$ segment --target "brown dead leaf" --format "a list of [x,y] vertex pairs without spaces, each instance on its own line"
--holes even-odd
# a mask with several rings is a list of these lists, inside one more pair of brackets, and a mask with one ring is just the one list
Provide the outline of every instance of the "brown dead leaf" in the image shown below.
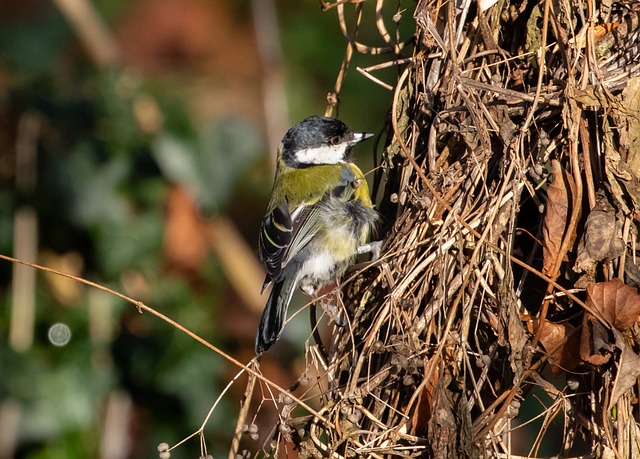
[[565,254],[561,253],[563,238],[565,231],[572,204],[572,196],[573,180],[563,168],[557,160],[553,160],[551,164],[553,180],[547,191],[548,198],[546,208],[546,212],[542,227],[543,265],[542,272],[552,278],[557,277],[557,260],[563,258]]
[[[611,32],[617,28],[621,24],[618,22],[611,23],[607,23],[598,25],[593,28],[593,39],[597,42],[601,41],[605,37]],[[583,29],[576,37],[571,39],[570,43],[577,48],[581,49],[585,48],[587,41],[587,29]]]
[[423,383],[425,388],[421,391],[417,401],[416,408],[412,417],[412,424],[413,430],[418,435],[425,435],[428,430],[428,425],[432,416],[434,400],[433,399],[440,376],[440,372],[438,368],[441,360],[437,358],[431,358],[424,367],[424,376],[426,377],[430,375],[429,379]]
[[611,147],[605,136],[604,146],[605,156],[605,171],[614,196],[619,204],[621,209],[626,213],[634,212],[640,208],[640,180],[626,161],[622,160],[618,151]]
[[625,282],[626,284],[636,288],[640,288],[640,270],[634,262],[631,257],[625,257],[625,266],[624,270],[625,278]]
[[545,320],[540,335],[540,341],[546,351],[550,353],[549,360],[551,364],[551,368],[554,375],[559,376],[565,372],[574,369],[579,362],[579,349],[580,345],[579,336],[575,331],[575,327],[567,323],[561,324],[550,322]]
[[[633,178],[632,174],[624,172],[624,166],[619,167],[620,163],[624,163],[619,152],[615,147],[611,127],[607,118],[603,118],[603,149],[605,157],[604,163],[604,167],[607,180],[611,189],[611,193],[616,203],[616,207],[622,210],[625,214],[629,214],[635,206],[630,207],[627,203],[626,194],[624,189],[625,182],[630,182]],[[624,164],[630,169],[628,165]]]
[[640,295],[635,288],[626,285],[618,279],[610,281],[590,284],[587,288],[587,298],[586,303],[589,308],[598,311],[603,321],[615,329],[609,329],[601,322],[590,314],[585,313],[581,341],[580,354],[582,359],[596,365],[600,365],[609,361],[612,351],[616,348],[623,349],[625,343],[619,344],[615,338],[616,330],[623,332],[635,324],[640,316]]
[[594,365],[601,365],[608,362],[615,347],[609,329],[596,319],[592,315],[585,313],[583,321],[583,327],[581,335],[580,348],[580,355],[581,359]]
[[602,108],[609,108],[616,103],[615,98],[605,91],[604,92],[600,86],[588,86],[583,89],[576,89],[572,98],[581,108],[591,108],[595,107]]
[[620,96],[620,104],[613,108],[612,113],[618,129],[621,153],[636,179],[640,179],[640,78],[631,78]]
[[[626,213],[636,213],[640,207],[640,78],[635,78],[630,80],[622,94],[613,99],[610,109],[615,124],[611,126],[609,118],[603,118],[603,149],[605,156],[605,172],[613,195],[619,208]],[[617,131],[619,135],[617,143],[613,133]]]
[[627,345],[622,333],[613,329],[617,347],[622,349],[618,366],[617,374],[613,385],[612,394],[609,403],[609,410],[615,405],[620,397],[635,385],[637,379],[640,375],[640,356],[635,353],[631,347]]
[[599,194],[595,206],[587,218],[583,235],[578,247],[576,260],[574,268],[574,272],[590,272],[594,270],[596,263],[605,260],[611,260],[618,257],[623,253],[625,246],[622,236],[623,221],[617,218],[616,211],[603,194]]
[[529,339],[524,326],[520,318],[520,314],[516,299],[511,292],[501,291],[498,296],[499,302],[503,305],[500,309],[501,323],[505,326],[508,338],[508,344],[511,349],[512,357],[509,363],[514,374],[519,375],[523,374],[524,370],[523,366],[525,350]]
[[620,24],[619,22],[613,22],[611,23],[606,23],[598,25],[594,27],[594,39],[597,43],[609,33],[616,29]]
[[456,424],[456,419],[452,403],[448,396],[449,394],[445,386],[444,378],[439,378],[433,396],[433,407],[431,419],[429,420],[427,434],[428,440],[432,446],[434,453],[432,457],[435,459],[442,459],[456,457],[456,451],[451,448],[458,443],[458,439],[459,429]]
[[599,365],[609,362],[615,348],[621,350],[617,364],[617,373],[612,387],[608,410],[614,406],[620,397],[635,386],[637,379],[640,375],[640,357],[628,344],[623,333],[637,323],[640,313],[640,295],[635,288],[626,285],[617,278],[611,281],[591,284],[587,288],[587,305],[601,313],[602,318],[612,326],[608,329],[599,321],[589,314],[585,314],[584,325],[581,340],[581,357],[592,364]]
[[625,284],[619,279],[614,279],[610,281],[592,284],[587,287],[587,297],[586,304],[591,307],[601,312],[603,318],[610,324],[620,331],[624,331],[630,328],[637,321],[640,316],[640,295],[636,289]]

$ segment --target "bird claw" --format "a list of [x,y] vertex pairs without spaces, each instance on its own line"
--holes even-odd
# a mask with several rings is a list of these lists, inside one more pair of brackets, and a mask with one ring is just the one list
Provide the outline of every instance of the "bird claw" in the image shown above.
[[368,253],[372,253],[372,261],[377,261],[379,258],[383,242],[384,241],[374,241],[376,242],[371,242],[363,245],[357,248],[357,252],[359,255]]
[[329,319],[335,323],[339,327],[344,327],[347,323],[343,316],[342,312],[338,306],[332,303],[322,303],[323,308],[325,311]]

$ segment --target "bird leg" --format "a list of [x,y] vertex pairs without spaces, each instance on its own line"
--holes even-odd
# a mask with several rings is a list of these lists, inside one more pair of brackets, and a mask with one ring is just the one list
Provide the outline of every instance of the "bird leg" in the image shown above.
[[[341,327],[345,325],[345,321],[342,317],[342,312],[338,305],[338,301],[332,300],[340,294],[340,289],[337,287],[338,281],[337,278],[335,282],[324,287],[317,292],[311,297],[319,301],[329,320],[334,322],[337,326]],[[317,297],[319,293],[320,297]]]
[[318,327],[317,314],[317,309],[316,305],[318,298],[313,292],[310,296],[311,296],[313,300],[310,305],[310,322],[312,333],[313,338],[321,353],[321,354],[326,355],[326,351],[322,342]]
[[322,298],[328,295],[339,294],[338,289],[334,287],[328,292],[319,297],[317,293],[327,288],[325,286],[317,292],[312,290],[309,295],[312,299],[310,307],[310,319],[312,334],[314,340],[322,357],[326,361],[328,361],[328,356],[320,335],[317,318],[317,303],[319,302],[324,311],[329,318],[329,320],[334,322],[339,327],[345,326],[347,322],[342,317],[341,312],[336,304],[325,300]]

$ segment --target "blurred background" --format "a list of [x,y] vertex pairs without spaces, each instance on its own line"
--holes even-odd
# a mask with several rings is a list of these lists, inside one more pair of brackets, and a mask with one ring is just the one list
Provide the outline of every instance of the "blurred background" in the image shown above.
[[[256,237],[271,188],[275,147],[289,126],[311,114],[323,114],[348,45],[340,30],[335,8],[322,13],[320,1],[277,0],[1,0],[0,5],[0,253],[72,274],[119,291],[160,311],[245,363],[253,357],[253,341],[264,298],[259,295],[263,274],[256,260]],[[173,445],[199,427],[216,397],[238,371],[221,357],[151,314],[139,314],[135,307],[117,297],[70,280],[0,260],[0,458],[157,458],[156,445],[162,441]],[[338,116],[354,129],[379,133],[393,93],[356,72],[355,68],[389,60],[355,54],[342,89]],[[295,379],[309,329],[307,315],[301,314],[287,327],[286,337],[265,356],[262,366],[264,374],[287,388]],[[243,388],[241,381],[223,400],[204,429],[209,453],[227,455]],[[195,438],[171,453],[171,458],[198,457],[201,451]],[[372,168],[373,143],[360,148],[362,169]],[[411,12],[405,12],[391,25],[413,32]],[[393,86],[398,69],[378,71],[375,76]],[[359,36],[380,45],[379,35],[363,27]],[[373,17],[375,4],[365,5],[365,14]],[[264,437],[252,446],[258,450]]]

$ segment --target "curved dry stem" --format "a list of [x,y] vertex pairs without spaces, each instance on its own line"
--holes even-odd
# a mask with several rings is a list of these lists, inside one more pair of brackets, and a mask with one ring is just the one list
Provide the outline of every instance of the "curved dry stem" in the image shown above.
[[[69,274],[58,271],[38,264],[30,263],[0,254],[0,259],[23,265],[46,272],[67,278],[118,297],[134,305],[140,313],[144,312],[148,312],[164,321],[173,327],[184,333],[193,339],[216,353],[242,370],[250,374],[271,388],[275,389],[277,392],[285,394],[328,426],[333,424],[323,417],[315,410],[303,401],[291,394],[286,390],[262,375],[259,371],[249,366],[242,363],[217,347],[167,316],[139,301],[114,290],[94,282]],[[251,361],[250,365],[257,364],[255,358]]]

